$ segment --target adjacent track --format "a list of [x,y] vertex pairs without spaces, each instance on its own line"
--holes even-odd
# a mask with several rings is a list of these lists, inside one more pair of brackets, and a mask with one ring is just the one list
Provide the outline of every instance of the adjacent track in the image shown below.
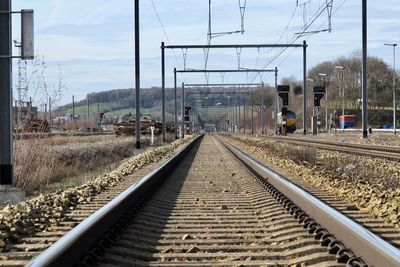
[[383,146],[360,144],[355,144],[343,142],[331,141],[320,140],[300,139],[289,137],[281,137],[273,136],[268,138],[270,139],[301,146],[305,146],[328,150],[330,150],[347,153],[367,156],[380,158],[384,158],[392,160],[400,161],[400,147],[392,146]]
[[[363,261],[376,266],[398,266],[400,255],[398,248],[399,232],[383,223],[355,210],[349,211],[358,220],[363,221],[365,225],[381,232],[391,245],[320,200],[328,201],[339,210],[343,203],[330,199],[328,194],[315,191],[310,193],[281,177],[230,144],[211,136],[207,136],[192,143],[161,166],[136,182],[125,191],[81,223],[33,261],[30,266],[69,266],[74,263],[103,266],[284,266],[344,266],[346,261],[352,266],[363,266]],[[376,265],[376,257],[381,257],[378,262],[385,265]],[[312,195],[317,195],[321,200],[317,199]],[[336,259],[344,261],[338,263]]]

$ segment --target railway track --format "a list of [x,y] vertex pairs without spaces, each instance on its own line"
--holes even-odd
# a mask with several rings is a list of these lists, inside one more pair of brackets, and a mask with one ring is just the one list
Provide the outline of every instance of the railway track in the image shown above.
[[332,141],[317,140],[299,139],[288,137],[280,137],[272,136],[274,137],[267,137],[274,140],[301,146],[307,146],[322,149],[335,151],[353,154],[360,155],[375,157],[380,158],[384,158],[392,160],[400,161],[400,147],[392,146],[380,146],[374,145],[356,144],[340,142]]
[[[69,266],[74,263],[103,266],[296,266],[345,266],[346,261],[351,266],[364,266],[364,261],[372,266],[397,266],[400,261],[398,246],[400,238],[399,232],[379,221],[362,214],[357,215],[357,211],[349,211],[368,227],[381,231],[391,243],[386,242],[317,199],[266,168],[229,144],[207,135],[203,140],[197,140],[167,162],[136,182],[129,188],[77,226],[43,253],[33,252],[31,256],[38,256],[29,266]],[[18,266],[16,255],[10,253],[6,264],[0,260],[0,265]],[[50,236],[35,238],[42,244],[52,243],[65,232],[50,240]],[[331,205],[341,206],[340,201],[331,200]],[[289,200],[282,193],[291,196]],[[322,197],[330,198],[320,192]]]

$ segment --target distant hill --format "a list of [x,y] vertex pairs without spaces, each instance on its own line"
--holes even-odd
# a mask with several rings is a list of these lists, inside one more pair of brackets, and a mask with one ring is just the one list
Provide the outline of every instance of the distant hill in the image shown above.
[[[90,113],[94,114],[98,112],[104,112],[109,117],[115,117],[131,113],[135,114],[135,91],[132,89],[113,89],[113,90],[98,92],[89,94],[90,102]],[[161,117],[161,88],[149,88],[141,90],[140,100],[141,112],[143,114],[150,115],[159,121]],[[173,88],[166,88],[165,96],[166,98],[166,120],[173,121],[174,103],[174,92]],[[87,113],[87,99],[84,99],[75,103],[75,114],[85,116]],[[218,94],[209,95],[208,101],[214,103],[219,103],[219,105],[228,105],[228,98]],[[63,116],[72,114],[72,103],[57,108],[54,112],[56,115]],[[209,88],[207,89],[192,89],[198,91],[206,92],[236,91],[236,88],[224,88],[224,89]],[[194,98],[193,93],[187,96],[188,103],[193,103]],[[180,107],[180,87],[178,91],[178,107]]]

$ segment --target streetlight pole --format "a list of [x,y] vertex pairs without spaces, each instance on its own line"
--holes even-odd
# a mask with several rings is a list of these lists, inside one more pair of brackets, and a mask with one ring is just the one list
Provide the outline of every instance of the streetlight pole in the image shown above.
[[393,131],[395,135],[396,133],[396,101],[396,63],[395,59],[396,49],[397,44],[395,43],[391,44],[383,44],[386,46],[392,46],[393,48],[393,87]]
[[325,128],[328,133],[328,96],[327,79],[327,74],[325,73],[320,73],[318,74],[320,77],[323,76],[325,77],[325,86],[326,90],[325,97]]
[[[342,102],[342,117],[344,121],[344,114],[345,116],[344,107],[344,75],[345,67],[343,66],[335,66],[335,69],[339,69],[342,70],[342,77],[341,86]],[[344,125],[342,131],[344,132]]]

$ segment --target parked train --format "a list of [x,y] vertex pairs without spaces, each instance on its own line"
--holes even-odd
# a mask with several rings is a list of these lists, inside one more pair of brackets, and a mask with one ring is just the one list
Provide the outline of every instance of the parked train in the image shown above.
[[[287,112],[287,133],[294,133],[296,130],[296,121],[297,123],[296,115],[295,113],[289,110]],[[283,128],[282,121],[282,114],[281,112],[277,114],[278,130],[279,133],[282,133],[282,126]]]

